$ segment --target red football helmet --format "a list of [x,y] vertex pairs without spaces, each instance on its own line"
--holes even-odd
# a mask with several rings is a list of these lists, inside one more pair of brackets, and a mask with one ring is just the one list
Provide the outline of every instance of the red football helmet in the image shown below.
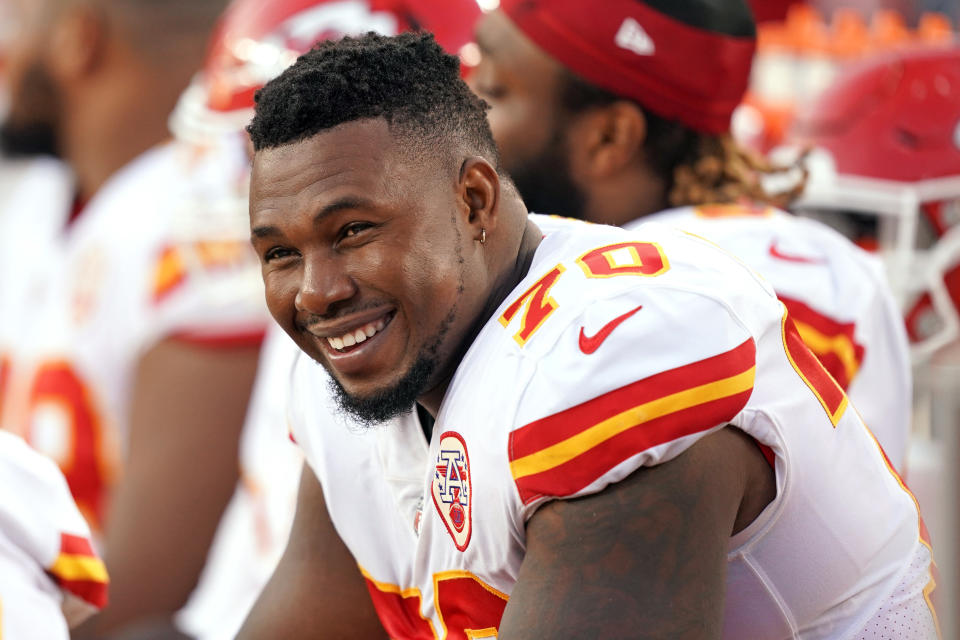
[[456,53],[471,40],[474,23],[480,12],[476,0],[234,0],[228,7],[214,30],[204,66],[183,94],[171,118],[171,128],[177,138],[200,143],[223,133],[240,131],[251,120],[254,93],[268,81],[279,74],[316,43],[325,39],[374,31],[389,35],[408,30],[433,31],[442,47]]
[[885,259],[894,291],[907,311],[908,332],[914,344],[915,355],[924,356],[960,335],[960,226],[960,140],[960,46],[895,52],[850,69],[814,103],[800,111],[791,137],[797,146],[813,146],[808,165],[810,176],[805,194],[796,206],[845,231],[861,244],[877,248]]

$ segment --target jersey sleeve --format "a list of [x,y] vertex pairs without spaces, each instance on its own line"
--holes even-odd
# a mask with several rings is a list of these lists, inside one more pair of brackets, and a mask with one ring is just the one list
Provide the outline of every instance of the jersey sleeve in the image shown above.
[[[32,568],[39,568],[63,593],[62,610],[68,624],[72,627],[107,604],[108,577],[104,565],[93,548],[89,529],[74,503],[64,478],[54,463],[31,449],[20,438],[0,431],[0,485],[4,488],[0,495],[0,551],[5,551],[5,561],[19,562],[26,575]],[[27,590],[32,585],[22,585]]]
[[508,441],[510,473],[529,517],[537,505],[548,499],[577,497],[599,492],[611,483],[618,482],[640,467],[656,465],[674,458],[706,434],[726,424],[744,408],[752,392],[755,370],[755,341],[750,333],[721,302],[697,293],[654,287],[635,290],[588,305],[587,309],[567,327],[549,353],[543,357],[522,396],[515,424]]
[[151,262],[147,268],[143,290],[146,297],[142,302],[150,319],[148,342],[168,337],[211,346],[230,346],[238,344],[257,344],[263,337],[268,319],[264,303],[259,265],[247,241],[227,236],[206,235],[190,238],[171,238],[153,248]]

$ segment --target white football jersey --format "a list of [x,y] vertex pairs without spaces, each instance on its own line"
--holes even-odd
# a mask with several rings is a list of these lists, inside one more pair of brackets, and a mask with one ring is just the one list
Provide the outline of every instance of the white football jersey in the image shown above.
[[765,206],[715,205],[668,210],[625,225],[628,229],[648,221],[661,222],[700,235],[737,256],[768,281],[787,308],[803,340],[843,388],[898,470],[902,471],[906,456],[912,398],[911,368],[905,327],[879,261],[824,224]]
[[388,636],[399,638],[494,637],[524,558],[526,521],[547,501],[595,494],[641,467],[669,461],[707,434],[731,423],[756,439],[776,471],[777,497],[751,525],[730,540],[726,577],[724,638],[847,638],[893,608],[906,606],[922,620],[917,638],[934,638],[934,616],[925,599],[925,588],[932,588],[930,551],[922,539],[918,509],[841,389],[802,342],[772,290],[755,273],[707,241],[654,223],[630,232],[605,226],[544,221],[548,230],[525,277],[485,325],[453,375],[428,443],[414,412],[372,430],[354,426],[319,391],[327,382],[324,368],[301,355],[292,379],[291,427],[321,485],[333,523],[359,565]]
[[102,522],[109,490],[117,478],[125,445],[127,413],[138,360],[154,343],[169,336],[210,346],[260,340],[267,320],[257,260],[249,246],[246,216],[234,213],[227,165],[213,155],[201,155],[183,145],[167,144],[148,151],[119,171],[103,186],[72,223],[67,223],[74,191],[68,175],[56,163],[37,165],[5,202],[3,236],[0,240],[0,357],[4,371],[0,404],[4,428],[24,435],[31,445],[59,462],[82,512],[96,531]]
[[0,431],[0,572],[0,637],[11,640],[38,638],[67,640],[68,628],[76,625],[106,604],[108,579],[105,567],[92,548],[89,530],[73,501],[63,476],[53,462],[34,451],[19,437]]
[[294,514],[302,466],[302,454],[290,437],[287,419],[290,374],[300,349],[277,325],[272,324],[263,345],[256,379],[240,443],[241,479],[218,527],[202,576],[188,603],[177,615],[178,627],[198,640],[233,639],[263,587],[271,576],[286,546]]

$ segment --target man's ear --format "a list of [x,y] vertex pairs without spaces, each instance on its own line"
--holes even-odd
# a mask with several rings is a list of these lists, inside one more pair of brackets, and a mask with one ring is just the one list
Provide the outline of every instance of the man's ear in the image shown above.
[[62,79],[68,81],[83,77],[95,71],[104,58],[110,28],[104,15],[94,7],[82,4],[64,7],[51,30],[49,58],[52,72]]
[[459,189],[459,204],[467,223],[474,230],[474,239],[478,241],[485,240],[486,235],[492,233],[497,226],[500,195],[500,180],[496,170],[485,158],[473,156],[466,159],[461,166],[458,185]]
[[589,110],[574,120],[568,140],[572,153],[572,169],[575,174],[586,180],[609,177],[619,172],[642,156],[642,149],[647,133],[647,120],[641,108],[633,102],[624,100]]

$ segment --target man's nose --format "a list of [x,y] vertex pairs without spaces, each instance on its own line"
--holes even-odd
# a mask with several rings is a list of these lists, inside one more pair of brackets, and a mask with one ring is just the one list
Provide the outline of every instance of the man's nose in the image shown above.
[[349,299],[357,293],[357,288],[353,280],[345,270],[333,260],[312,259],[306,262],[303,279],[295,300],[296,311],[322,316],[327,315],[331,307],[338,303]]

